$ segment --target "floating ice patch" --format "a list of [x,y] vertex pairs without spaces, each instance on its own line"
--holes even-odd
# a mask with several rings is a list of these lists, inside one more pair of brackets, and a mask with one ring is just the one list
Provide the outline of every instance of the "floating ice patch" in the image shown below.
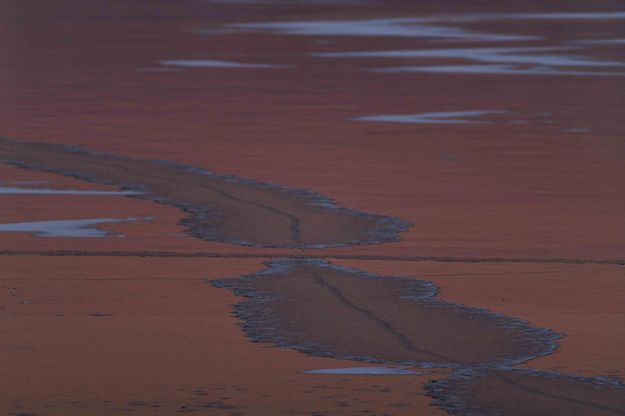
[[[267,269],[233,279],[211,280],[214,286],[228,289],[244,299],[234,307],[237,316],[244,321],[243,328],[249,337],[258,342],[270,342],[277,346],[292,348],[311,355],[397,365],[400,369],[411,366],[449,367],[498,366],[511,365],[553,352],[559,335],[544,329],[530,326],[527,322],[497,314],[483,309],[473,308],[436,299],[438,288],[430,282],[411,278],[383,276],[332,264],[325,260],[309,259],[279,259],[266,263]],[[324,308],[317,307],[323,302]]]
[[110,234],[108,232],[94,227],[104,223],[115,223],[131,221],[136,221],[138,218],[125,218],[121,219],[111,218],[97,218],[95,219],[67,220],[45,221],[0,224],[0,231],[9,232],[26,232],[41,237],[104,237]]
[[419,373],[403,368],[383,367],[353,367],[351,368],[343,368],[323,369],[307,371],[303,372],[306,374],[339,375],[418,375]]
[[[92,182],[98,182],[134,190],[144,190],[140,198],[174,206],[184,211],[185,217],[181,222],[187,234],[200,239],[250,246],[267,247],[318,248],[381,243],[400,240],[399,234],[407,230],[410,224],[398,218],[359,211],[344,207],[331,199],[307,189],[296,189],[212,172],[202,168],[169,161],[155,161],[86,151],[75,147],[33,142],[22,142],[0,137],[0,162],[38,171],[52,172]],[[319,227],[320,221],[324,223],[325,227]]]
[[428,18],[397,18],[392,19],[321,21],[273,22],[251,23],[241,23],[228,25],[232,28],[254,30],[264,30],[279,34],[313,36],[387,36],[402,37],[456,39],[478,41],[503,41],[536,39],[536,36],[516,35],[504,35],[473,32],[459,28],[429,24],[437,20]]
[[588,45],[625,45],[625,38],[609,38],[605,39],[587,39],[572,41],[571,43],[575,44]]
[[577,48],[569,46],[567,47],[520,47],[498,48],[474,48],[407,50],[373,51],[347,52],[319,53],[313,56],[336,58],[424,58],[447,59],[462,59],[482,63],[509,64],[551,66],[600,67],[625,66],[625,62],[596,60],[588,57],[547,54],[534,54],[540,52],[559,51]]
[[284,68],[289,66],[284,65],[244,63],[220,60],[164,60],[159,63],[164,66],[192,67],[199,68]]
[[549,67],[542,67],[522,68],[511,65],[447,65],[443,66],[409,66],[380,68],[371,70],[375,72],[396,73],[407,72],[449,74],[480,74],[523,75],[542,75],[565,76],[582,76],[605,77],[620,77],[625,76],[625,72],[609,71],[592,71],[572,70]]
[[434,112],[409,115],[377,115],[357,117],[352,120],[359,121],[387,122],[402,123],[427,124],[486,124],[490,123],[489,121],[477,120],[469,120],[463,117],[478,117],[491,114],[503,114],[507,112],[503,111],[459,111],[457,112]]
[[140,195],[141,192],[134,191],[107,191],[85,190],[74,190],[70,189],[62,190],[58,189],[36,188],[28,188],[8,187],[0,186],[0,195],[13,195],[17,194],[32,195]]
[[610,11],[608,12],[572,12],[540,13],[523,13],[501,14],[483,15],[479,18],[482,20],[614,20],[625,19],[625,11]]
[[500,14],[496,13],[492,14],[469,14],[451,15],[433,16],[423,20],[434,22],[439,22],[462,23],[490,21],[507,20],[546,20],[550,21],[565,20],[614,20],[625,19],[625,11],[612,11],[608,12],[567,12],[545,13],[508,13]]
[[542,36],[522,35],[507,35],[475,32],[453,26],[453,24],[503,20],[608,20],[625,19],[625,12],[619,11],[610,12],[562,13],[522,13],[500,14],[476,14],[432,16],[420,18],[401,18],[358,20],[323,20],[313,21],[237,23],[226,26],[230,28],[249,30],[263,30],[279,34],[313,36],[385,36],[442,39],[453,39],[465,41],[505,41],[542,39]]

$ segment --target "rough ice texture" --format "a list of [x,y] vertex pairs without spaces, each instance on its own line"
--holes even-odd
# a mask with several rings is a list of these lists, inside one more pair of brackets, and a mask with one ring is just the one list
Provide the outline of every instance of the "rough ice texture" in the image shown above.
[[434,404],[453,414],[460,414],[464,416],[496,416],[500,415],[513,416],[540,415],[545,416],[568,416],[572,415],[599,416],[625,415],[625,386],[618,380],[595,377],[583,377],[531,370],[508,369],[457,371],[450,379],[431,382],[426,386],[427,394],[434,398]]
[[344,207],[331,199],[307,189],[295,189],[216,173],[176,162],[147,160],[87,151],[78,147],[12,140],[0,138],[0,162],[28,169],[67,175],[84,180],[121,186],[123,190],[139,192],[131,197],[146,199],[178,207],[188,215],[181,222],[187,233],[201,239],[258,247],[320,248],[381,243],[399,240],[399,234],[407,229],[409,224],[399,218],[362,212]]
[[585,415],[625,415],[625,389],[620,381],[603,378],[591,378],[511,368],[515,365],[554,352],[560,335],[550,330],[533,326],[519,319],[501,315],[485,309],[475,308],[436,299],[437,287],[430,282],[418,279],[382,276],[332,264],[320,259],[282,259],[266,263],[267,268],[254,274],[211,282],[214,286],[229,289],[246,299],[235,306],[235,315],[242,319],[242,328],[256,342],[268,342],[314,355],[370,362],[415,366],[453,368],[450,379],[433,381],[426,386],[426,393],[433,398],[433,403],[451,414],[468,416]]
[[252,339],[298,350],[309,354],[354,360],[436,367],[462,368],[517,364],[554,351],[559,335],[547,329],[534,327],[522,320],[505,316],[483,309],[469,307],[436,299],[437,289],[431,282],[410,278],[386,277],[335,265],[322,260],[310,259],[282,259],[266,263],[268,268],[260,272],[234,279],[213,281],[214,286],[227,288],[248,299],[235,306],[235,314],[243,320],[243,328]]

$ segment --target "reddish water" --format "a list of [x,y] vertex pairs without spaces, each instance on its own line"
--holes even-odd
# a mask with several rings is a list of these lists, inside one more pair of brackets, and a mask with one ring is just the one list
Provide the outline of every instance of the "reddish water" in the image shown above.
[[[353,209],[402,218],[414,224],[401,242],[374,246],[314,250],[315,254],[549,259],[620,260],[625,250],[623,139],[625,131],[623,45],[623,2],[552,4],[541,2],[430,2],[234,3],[206,1],[55,1],[3,1],[0,21],[0,136],[82,146],[87,149],[150,159],[168,159],[260,181],[313,189]],[[299,371],[350,365],[248,343],[229,313],[237,299],[205,284],[202,279],[230,277],[261,270],[260,260],[90,257],[43,257],[41,251],[61,250],[247,253],[247,248],[190,238],[177,222],[185,216],[178,209],[120,196],[48,195],[0,195],[0,222],[52,221],[61,219],[155,217],[153,221],[100,225],[127,238],[47,239],[16,233],[0,233],[0,250],[30,250],[30,256],[2,256],[4,332],[9,338],[0,350],[2,407],[15,412],[100,414],[132,409],[168,413],[207,397],[202,404],[221,402],[246,414],[272,414],[300,411],[334,414],[346,409],[397,414],[443,414],[422,395],[424,382],[442,374],[369,380],[308,375]],[[356,268],[389,275],[427,275],[442,288],[442,298],[531,320],[531,324],[567,333],[559,353],[536,360],[534,367],[555,371],[625,377],[621,268],[615,265],[486,263],[482,264],[344,260]],[[422,124],[360,121],[358,117],[498,111],[478,118],[485,123]],[[2,165],[0,182],[49,180],[45,188],[115,190],[110,187]],[[351,22],[330,36],[314,32],[338,20]],[[162,65],[161,61],[205,61],[204,66]],[[388,51],[415,51],[420,57],[390,57]],[[241,26],[255,22],[283,22],[280,26]],[[345,52],[368,52],[366,57],[344,57]],[[436,52],[444,49],[465,50],[462,55]],[[489,48],[492,53],[467,53],[468,49]],[[280,249],[263,249],[265,253],[282,254]],[[327,22],[301,26],[302,21]],[[112,312],[112,317],[87,315]]]

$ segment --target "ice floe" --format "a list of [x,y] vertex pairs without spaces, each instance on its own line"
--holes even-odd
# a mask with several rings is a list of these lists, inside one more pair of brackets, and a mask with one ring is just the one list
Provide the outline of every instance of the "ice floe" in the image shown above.
[[160,61],[160,64],[164,66],[190,67],[199,68],[285,68],[289,66],[285,65],[280,65],[257,63],[245,63],[221,60],[208,60],[204,59],[202,60],[166,60]]
[[348,52],[318,53],[313,56],[335,58],[413,58],[448,59],[460,59],[483,63],[511,64],[528,65],[553,66],[598,67],[625,66],[625,62],[619,61],[613,61],[597,60],[589,57],[552,54],[544,54],[543,52],[559,51],[577,49],[573,47],[496,47],[494,48],[461,48],[439,49],[404,50],[370,51]]
[[507,111],[494,111],[466,111],[444,112],[432,112],[415,114],[401,115],[379,115],[363,116],[354,118],[351,120],[362,121],[382,122],[403,123],[426,124],[487,124],[491,121],[481,120],[471,120],[466,118],[471,118],[494,114],[505,114]]
[[0,232],[25,232],[41,237],[104,237],[109,235],[109,232],[96,228],[97,225],[107,223],[115,223],[132,221],[136,221],[139,219],[131,217],[129,218],[97,218],[73,220],[64,220],[42,221],[0,224]]
[[230,24],[230,28],[250,30],[263,30],[278,34],[313,36],[367,36],[371,37],[384,36],[427,38],[454,39],[480,41],[508,41],[537,39],[533,35],[506,35],[475,32],[456,27],[436,25],[432,24],[436,20],[425,18],[390,18],[388,19],[353,20],[323,21],[325,20],[312,21],[244,23]]
[[621,77],[625,76],[625,72],[621,71],[592,71],[568,69],[563,69],[552,67],[545,67],[541,66],[526,68],[517,67],[513,65],[503,65],[494,64],[490,65],[455,65],[433,66],[407,66],[378,68],[371,71],[392,73],[413,72],[447,74],[474,74],[529,75],[577,76],[608,77]]
[[303,372],[306,374],[339,375],[418,375],[420,373],[409,370],[405,368],[400,368],[377,366],[379,367],[359,367],[341,368],[323,369],[307,371]]

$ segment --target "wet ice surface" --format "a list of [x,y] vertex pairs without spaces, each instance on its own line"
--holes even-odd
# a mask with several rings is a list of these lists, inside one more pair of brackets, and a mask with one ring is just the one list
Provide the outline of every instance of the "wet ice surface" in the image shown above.
[[443,66],[408,66],[379,68],[371,71],[380,72],[392,73],[413,72],[447,74],[480,74],[503,75],[541,75],[564,76],[580,76],[603,77],[621,77],[625,76],[625,72],[621,71],[586,71],[580,70],[562,69],[550,67],[541,67],[521,68],[510,65],[445,65]]
[[464,41],[501,41],[542,39],[542,36],[483,33],[468,30],[452,25],[460,23],[471,23],[502,20],[544,20],[548,21],[557,20],[610,20],[625,19],[625,11],[614,11],[610,12],[566,13],[520,13],[498,14],[470,14],[448,15],[408,18],[398,18],[359,20],[326,20],[310,21],[238,23],[227,25],[230,29],[263,30],[279,34],[314,36],[386,36],[449,39],[456,39]]
[[337,21],[312,21],[244,23],[230,25],[231,28],[258,30],[265,30],[280,34],[318,36],[384,36],[453,39],[480,41],[504,41],[537,39],[533,36],[521,35],[506,35],[481,33],[465,30],[461,28],[436,25],[430,24],[437,21],[429,18],[398,18],[394,19],[347,20]]
[[470,120],[465,118],[477,117],[494,114],[505,114],[505,111],[490,111],[467,111],[445,112],[434,112],[406,115],[380,115],[364,116],[355,118],[352,120],[361,121],[384,122],[423,124],[488,124],[492,122],[484,120]]
[[588,45],[625,45],[625,38],[608,38],[604,39],[584,39],[571,42],[575,44]]
[[542,13],[520,13],[498,14],[494,14],[474,15],[480,20],[608,20],[625,19],[625,11],[610,11],[608,12],[584,12]]
[[339,375],[418,375],[419,373],[403,368],[381,367],[353,367],[351,368],[341,368],[323,369],[307,371],[303,372],[306,374]]
[[42,221],[15,223],[0,224],[0,232],[27,232],[39,237],[105,237],[111,234],[109,232],[96,228],[97,225],[107,223],[115,223],[133,221],[137,221],[138,218],[128,217],[130,218],[99,218],[91,219],[69,220]]
[[[0,160],[27,169],[56,173],[92,182],[97,182],[145,192],[141,197],[161,204],[174,205],[186,214],[180,222],[185,228],[185,233],[199,239],[247,246],[309,248],[332,247],[382,243],[386,241],[398,241],[400,233],[407,231],[410,223],[398,218],[346,208],[333,200],[308,189],[296,189],[213,172],[203,168],[171,161],[147,160],[83,150],[75,146],[66,146],[40,142],[24,142],[0,137]],[[327,227],[317,227],[322,218]]]
[[201,68],[285,68],[289,66],[283,65],[248,63],[243,63],[231,61],[217,60],[164,60],[159,63],[164,66],[190,67]]
[[508,64],[551,66],[600,67],[625,66],[625,62],[596,60],[588,57],[547,54],[532,54],[530,53],[568,50],[577,48],[570,47],[521,47],[473,48],[437,49],[411,50],[369,51],[355,52],[339,52],[314,54],[319,57],[346,58],[425,58],[448,59],[462,59],[477,62]]
[[619,71],[606,71],[571,69],[569,68],[616,68],[625,66],[625,61],[617,61],[599,60],[584,56],[550,54],[545,52],[566,51],[579,48],[574,46],[565,46],[561,47],[514,47],[427,49],[411,50],[359,51],[324,53],[313,54],[314,56],[326,58],[386,58],[409,59],[461,59],[476,63],[470,65],[416,66],[403,66],[376,68],[371,71],[392,73],[411,72],[456,74],[493,74],[522,75],[559,75],[582,76],[601,76],[605,77],[624,76],[625,72]]
[[[624,76],[625,72],[617,72],[618,68],[625,66],[625,60],[602,60],[587,56],[578,56],[563,51],[587,49],[593,45],[613,45],[624,44],[622,38],[591,41],[573,41],[538,47],[492,47],[374,51],[352,51],[313,54],[318,57],[349,58],[361,57],[365,58],[460,59],[469,61],[475,65],[412,66],[399,66],[371,70],[385,72],[412,72],[449,74],[534,75],[612,77]],[[609,12],[472,14],[428,16],[422,17],[372,19],[368,20],[331,20],[276,22],[259,22],[230,24],[227,28],[237,30],[266,31],[273,34],[308,36],[349,36],[423,38],[435,41],[444,41],[467,42],[491,42],[549,40],[548,33],[541,32],[541,26],[536,27],[537,34],[526,35],[487,33],[461,27],[465,25],[483,22],[525,20],[545,21],[543,26],[552,21],[609,21],[625,19],[625,11]],[[613,70],[597,70],[593,68],[613,68]]]
[[0,185],[0,195],[87,195],[92,196],[101,195],[105,196],[126,195],[138,195],[142,192],[132,191],[107,191],[85,190],[77,190],[67,189],[63,190],[59,189],[37,188],[30,188],[8,187]]
[[607,12],[589,12],[535,13],[496,13],[474,14],[447,15],[430,17],[428,20],[434,22],[469,23],[492,21],[519,20],[540,20],[553,21],[562,20],[566,21],[575,20],[616,20],[625,19],[625,11],[611,11]]

